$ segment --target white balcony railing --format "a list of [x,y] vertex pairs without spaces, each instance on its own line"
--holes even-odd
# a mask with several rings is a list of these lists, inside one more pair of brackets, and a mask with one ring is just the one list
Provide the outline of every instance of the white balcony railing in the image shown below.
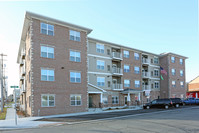
[[150,73],[148,72],[142,72],[142,77],[145,78],[149,78],[150,77]]
[[123,90],[123,84],[112,84],[112,89],[115,90]]
[[148,85],[142,85],[142,89],[145,90],[150,90],[150,86]]
[[112,74],[117,75],[123,75],[123,69],[114,67],[112,69]]
[[145,64],[149,64],[149,60],[146,58],[142,58],[142,63]]
[[112,58],[116,59],[120,59],[121,61],[122,57],[122,54],[119,52],[112,52]]
[[21,55],[22,59],[25,59],[25,50],[21,50]]
[[21,87],[21,92],[25,92],[25,88],[23,84]]

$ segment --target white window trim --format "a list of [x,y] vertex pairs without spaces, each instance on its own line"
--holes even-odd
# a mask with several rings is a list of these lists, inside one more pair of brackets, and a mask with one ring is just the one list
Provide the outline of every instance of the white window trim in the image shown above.
[[[71,82],[71,74],[69,75],[70,77],[70,83],[81,83],[82,81],[82,76],[81,71],[75,71],[71,70],[70,73],[72,72],[76,73],[80,73],[80,82]],[[76,77],[74,78],[76,79]],[[75,80],[75,81],[76,81],[77,80]]]
[[[80,94],[70,94],[70,106],[82,106],[82,95]],[[79,105],[76,104],[76,96],[80,96],[81,102],[81,104]],[[71,105],[71,96],[75,96],[75,105]]]
[[[159,69],[154,69],[154,75],[155,77],[159,77],[160,73],[159,75]],[[158,75],[155,75],[155,71],[158,71]]]
[[[130,52],[128,50],[124,50],[123,52],[124,58],[129,58],[130,56]],[[128,54],[127,55],[127,53],[128,53]]]
[[[140,74],[140,67],[138,66],[134,66],[134,73],[136,74]],[[138,67],[139,69],[138,73],[136,73],[135,68]]]
[[[105,87],[106,79],[105,77],[101,77],[97,76],[97,87],[98,85],[98,78],[104,78],[104,86],[100,85],[100,87]],[[102,83],[101,81],[100,83]]]
[[[55,59],[55,46],[50,45],[46,44],[40,44],[40,57],[42,58]],[[54,49],[54,53],[52,54],[54,54],[54,58],[44,57],[42,57],[41,52],[41,46],[48,47],[50,47]],[[47,54],[48,56],[48,52],[47,50]]]
[[131,85],[131,83],[130,79],[124,79],[124,87],[126,87],[125,84],[125,80],[129,80],[129,86],[128,87],[132,86]]
[[[160,64],[159,63],[159,58],[155,56],[154,55],[153,63],[156,64]],[[155,58],[158,59],[157,61],[158,61],[157,63],[155,62]]]
[[[101,70],[105,70],[105,67],[106,65],[104,60],[98,60],[96,62],[96,69]],[[104,64],[104,69],[101,69],[101,62],[105,63]],[[97,63],[99,61],[100,61],[100,69],[98,69],[98,68],[97,65],[98,66]]]
[[[124,64],[124,67],[123,68],[125,70],[125,66],[129,66],[129,72],[126,72],[126,73],[129,73],[130,72],[130,65],[127,64]],[[125,72],[125,71],[124,71]]]
[[[139,60],[140,56],[139,53],[134,52],[134,54],[134,58],[135,60]],[[135,56],[135,55],[137,55],[139,56]]]
[[[104,44],[96,43],[96,51],[97,53],[105,54],[105,49]],[[97,45],[101,46],[100,47],[100,52],[97,51],[98,47],[97,49]],[[102,45],[103,47],[104,52],[102,53],[101,50],[102,50],[101,47]]]
[[[41,25],[42,23],[46,24],[47,26],[46,30],[47,30],[47,34],[44,34],[44,35],[49,35],[48,31],[50,30],[48,29],[48,25],[52,25],[53,26],[53,35],[52,36],[54,36],[55,33],[54,32],[56,31],[54,30],[55,29],[53,24],[45,23],[45,22],[40,22],[40,33],[43,34],[42,32],[42,26]],[[50,31],[52,31],[51,29]],[[50,36],[51,36],[51,35]]]
[[[72,36],[74,36],[74,40],[71,41],[81,42],[81,32],[76,30],[70,29],[69,32],[69,40],[71,40],[70,37],[71,36],[70,31],[76,32],[74,33],[76,34]],[[80,37],[80,41],[76,40],[76,37],[79,37],[75,35],[77,34],[75,33],[79,32],[80,34],[79,39]]]
[[54,81],[44,80],[39,79],[41,80],[39,81],[45,81],[54,82],[55,80],[55,69],[51,68],[47,68],[41,67],[40,70],[40,76],[42,77],[41,69],[42,71],[42,69],[49,70],[53,70],[54,72]]
[[[154,87],[155,89],[159,89],[160,87],[160,82],[158,81],[154,81]],[[158,88],[156,88],[155,83],[158,83]]]
[[[120,104],[119,103],[119,96],[114,96],[112,96],[111,103],[114,104]],[[115,102],[116,101],[116,97],[117,97],[118,101],[118,103],[114,103],[116,102],[113,103],[113,100],[112,101],[113,98],[114,97],[115,100],[114,100]]]
[[[171,62],[174,63],[175,63],[175,59],[174,55],[173,57],[172,55],[171,57]],[[174,60],[172,60],[172,57],[174,58]]]
[[[181,77],[184,76],[184,71],[182,70],[181,69],[180,71],[180,75]],[[182,71],[182,76],[181,74],[181,71]]]
[[[140,88],[141,86],[141,81],[136,79],[134,80],[134,87],[136,88]],[[138,85],[138,84],[136,84],[135,85],[135,81],[139,81],[139,82],[139,87],[136,87],[136,85]]]
[[[41,94],[41,107],[55,107],[55,94]],[[43,106],[42,103],[42,96],[47,96],[48,97],[47,101],[48,99],[47,103],[48,101],[48,106]],[[54,96],[54,106],[49,106],[49,96]]]
[[[79,52],[80,53],[80,62],[81,62],[81,51],[78,51],[78,50],[73,50],[73,49],[71,49],[69,50],[69,61],[71,61],[71,62],[77,62],[76,60],[76,56],[75,56],[75,61],[72,61],[70,59],[71,56],[70,56],[70,53],[72,50],[73,52]],[[76,55],[76,54],[75,54]],[[79,62],[78,62],[79,63]]]

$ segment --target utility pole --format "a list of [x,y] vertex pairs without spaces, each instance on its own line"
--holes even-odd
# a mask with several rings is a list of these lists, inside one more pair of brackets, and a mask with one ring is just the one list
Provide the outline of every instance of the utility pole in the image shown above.
[[4,103],[4,99],[3,96],[4,98],[3,93],[4,86],[3,82],[4,78],[3,80],[4,76],[3,72],[4,74],[3,67],[4,69],[3,60],[4,62],[3,57],[8,55],[4,55],[3,52],[1,55],[0,53],[1,59],[1,64],[2,62],[1,66],[1,70],[2,69],[0,73],[1,73],[0,77],[1,75],[1,112],[3,112]]

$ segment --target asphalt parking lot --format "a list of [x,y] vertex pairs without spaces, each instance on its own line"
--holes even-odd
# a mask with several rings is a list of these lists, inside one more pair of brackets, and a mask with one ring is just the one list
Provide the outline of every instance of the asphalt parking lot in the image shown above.
[[[109,119],[117,117],[123,117],[132,115],[136,115],[146,113],[158,112],[165,111],[165,109],[143,109],[139,110],[131,110],[125,111],[111,112],[105,113],[107,112],[101,113],[90,114],[84,115],[72,116],[62,117],[46,118],[38,120],[39,121],[45,121],[62,122],[69,122],[67,123],[80,122],[94,120],[98,120]],[[177,108],[173,107],[168,109],[169,110],[174,110],[186,108],[194,107],[196,106],[184,106],[182,107]]]

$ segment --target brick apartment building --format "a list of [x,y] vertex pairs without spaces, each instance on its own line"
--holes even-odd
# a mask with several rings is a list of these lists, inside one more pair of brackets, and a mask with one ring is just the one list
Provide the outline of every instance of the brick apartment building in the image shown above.
[[186,92],[187,97],[192,97],[199,98],[199,76],[189,82],[188,84],[187,93]]
[[[88,35],[92,30],[84,27],[72,24],[51,18],[28,12],[26,12],[19,50],[17,60],[20,70],[20,82],[21,94],[20,98],[21,104],[21,109],[31,116],[37,116],[59,114],[88,111],[89,108],[98,108],[118,106],[131,106],[140,105],[144,102],[157,98],[174,97],[185,97],[186,90],[184,85],[185,83],[185,61],[186,57],[172,53],[167,53],[159,55],[144,51],[101,40],[88,37]],[[161,74],[161,66],[167,73],[165,74]]]

